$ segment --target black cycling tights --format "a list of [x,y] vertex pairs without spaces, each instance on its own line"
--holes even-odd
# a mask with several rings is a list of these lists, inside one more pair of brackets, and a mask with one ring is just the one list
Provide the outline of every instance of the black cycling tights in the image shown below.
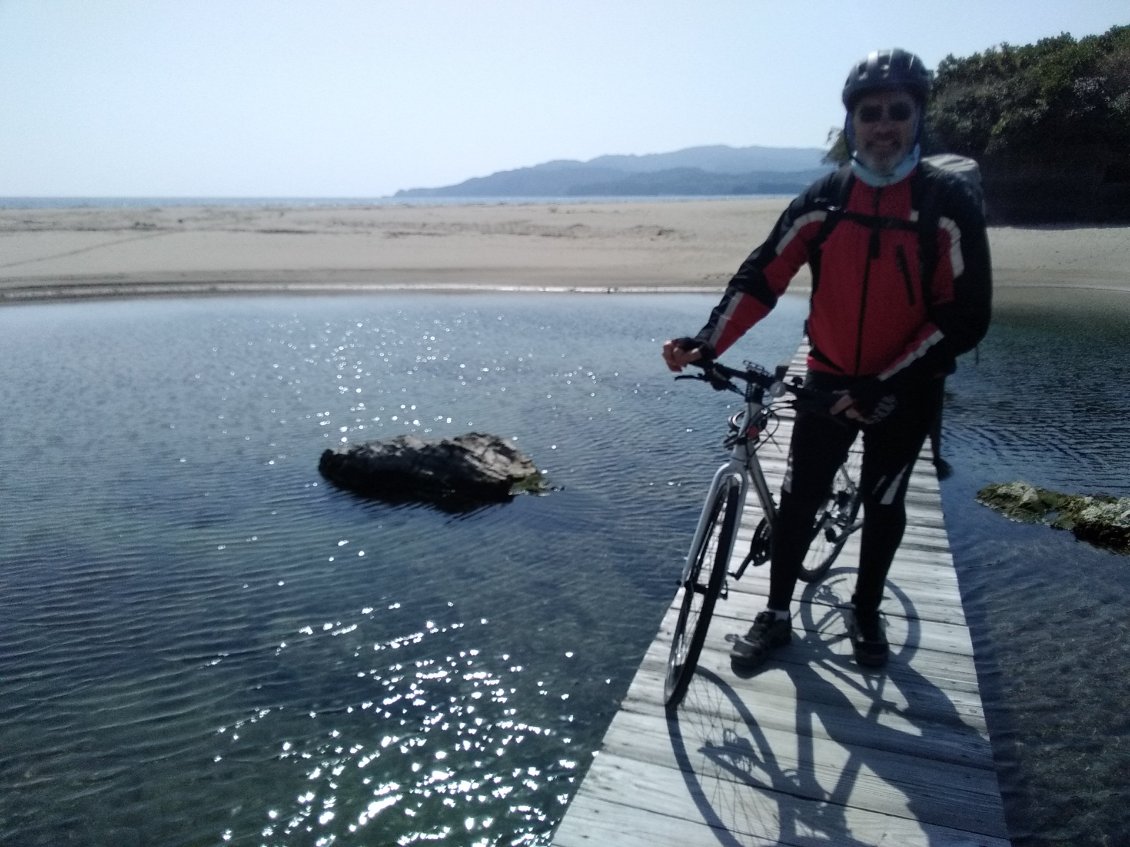
[[[880,604],[887,575],[907,524],[904,501],[912,467],[942,404],[944,380],[938,379],[900,393],[895,411],[880,423],[862,427],[864,453],[860,481],[863,509],[860,560],[855,593],[856,607],[863,611],[876,611]],[[801,566],[806,553],[816,512],[826,499],[836,471],[861,428],[845,426],[824,416],[800,413],[797,418],[790,447],[789,466],[782,495],[771,566],[769,608],[783,611],[789,609]],[[807,382],[825,390],[836,388],[829,378],[813,374]]]

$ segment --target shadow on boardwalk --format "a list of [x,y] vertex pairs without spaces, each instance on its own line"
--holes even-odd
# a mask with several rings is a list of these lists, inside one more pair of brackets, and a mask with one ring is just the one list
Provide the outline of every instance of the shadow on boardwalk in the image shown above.
[[[842,572],[821,585],[808,587],[800,607],[805,635],[772,664],[754,675],[738,675],[733,684],[711,669],[702,669],[681,713],[667,722],[674,754],[700,814],[723,847],[746,847],[750,832],[784,845],[861,847],[910,843],[910,829],[917,832],[912,842],[936,847],[987,843],[977,837],[1000,809],[978,810],[980,787],[940,783],[940,760],[959,765],[968,757],[952,734],[966,725],[957,707],[947,694],[916,670],[911,661],[920,645],[921,623],[907,594],[888,584],[888,603],[907,627],[899,645],[892,642],[891,664],[879,672],[861,670],[844,649],[844,623],[835,586],[853,579]],[[784,716],[774,708],[774,685],[767,693],[768,707],[759,718],[758,680],[773,672],[774,663],[795,690],[791,734]],[[907,751],[917,753],[908,766]]]

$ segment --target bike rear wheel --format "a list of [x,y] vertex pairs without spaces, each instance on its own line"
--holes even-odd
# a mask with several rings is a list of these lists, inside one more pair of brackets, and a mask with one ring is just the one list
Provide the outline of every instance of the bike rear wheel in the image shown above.
[[848,460],[837,470],[829,496],[817,511],[813,529],[813,536],[799,574],[801,581],[816,582],[824,577],[840,553],[847,539],[859,526],[860,497],[857,484],[858,476],[858,458],[850,455]]
[[706,528],[701,540],[690,556],[691,568],[682,586],[678,613],[667,664],[664,692],[665,707],[674,712],[685,695],[696,668],[716,602],[722,590],[730,560],[741,509],[739,479],[730,476],[721,485],[709,507]]

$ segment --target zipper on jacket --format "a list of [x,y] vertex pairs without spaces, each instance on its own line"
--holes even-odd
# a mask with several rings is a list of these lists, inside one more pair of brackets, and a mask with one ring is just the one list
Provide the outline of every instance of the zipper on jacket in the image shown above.
[[900,244],[896,248],[896,262],[903,279],[906,289],[909,304],[913,307],[916,303],[916,299],[908,262],[904,246]]
[[880,229],[878,218],[882,188],[875,188],[875,193],[873,214],[877,222],[871,226],[867,257],[861,287],[861,298],[857,331],[855,362],[852,375],[859,375],[862,358],[863,337],[868,296],[870,272],[872,261],[878,258],[880,253]]

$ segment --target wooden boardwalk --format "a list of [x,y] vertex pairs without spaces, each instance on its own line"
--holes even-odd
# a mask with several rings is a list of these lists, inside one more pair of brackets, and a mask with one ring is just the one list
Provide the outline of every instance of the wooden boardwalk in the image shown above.
[[[671,607],[554,838],[553,846],[672,847],[771,845],[870,847],[1010,847],[967,629],[932,465],[925,456],[917,464],[907,499],[908,528],[890,575],[883,606],[891,648],[891,661],[882,671],[866,671],[853,663],[841,607],[851,596],[860,533],[853,535],[827,578],[817,586],[798,586],[793,642],[755,674],[738,674],[730,667],[728,638],[744,629],[766,602],[769,567],[750,569],[718,605],[696,677],[676,718],[667,717],[662,703],[663,679],[675,613]],[[787,420],[772,443],[762,448],[762,461],[771,484],[779,490],[789,435]],[[742,555],[760,515],[757,505],[747,505],[738,553]]]

